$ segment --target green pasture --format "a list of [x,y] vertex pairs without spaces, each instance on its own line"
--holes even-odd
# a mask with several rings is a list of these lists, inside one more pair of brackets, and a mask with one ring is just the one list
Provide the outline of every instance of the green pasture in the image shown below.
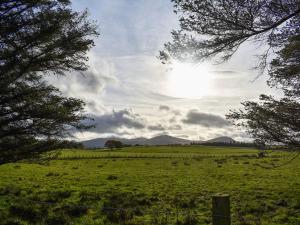
[[137,147],[128,147],[121,149],[97,149],[88,151],[84,150],[70,150],[66,149],[59,154],[59,159],[65,159],[88,158],[107,158],[111,157],[130,158],[191,158],[224,157],[229,157],[233,156],[244,157],[257,157],[258,150],[251,148],[229,147],[200,146],[141,146]]
[[0,166],[0,224],[133,224],[211,224],[211,196],[216,193],[227,193],[231,195],[232,215],[233,224],[240,225],[300,225],[300,158],[287,163],[296,154],[291,152],[269,152],[265,158],[257,158],[257,150],[249,148],[215,147],[205,146],[162,147],[132,147],[114,151],[100,150],[62,150],[58,158],[45,164],[31,163],[20,163],[8,164]]

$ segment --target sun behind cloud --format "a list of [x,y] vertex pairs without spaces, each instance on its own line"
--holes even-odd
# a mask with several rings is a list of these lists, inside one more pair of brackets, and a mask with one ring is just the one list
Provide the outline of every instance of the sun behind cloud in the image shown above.
[[169,72],[167,80],[166,89],[167,94],[174,97],[194,99],[200,98],[209,95],[212,91],[212,78],[213,80],[212,74],[209,74],[209,70],[208,65],[204,64],[197,64],[197,65],[189,63],[173,62],[172,67]]

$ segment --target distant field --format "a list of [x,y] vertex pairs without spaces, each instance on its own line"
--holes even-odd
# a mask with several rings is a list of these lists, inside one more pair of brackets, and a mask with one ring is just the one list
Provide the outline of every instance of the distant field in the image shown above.
[[117,149],[111,150],[107,149],[89,150],[91,151],[81,150],[65,150],[61,152],[60,159],[77,158],[90,158],[113,157],[142,157],[153,158],[157,157],[172,158],[189,158],[202,157],[235,156],[257,156],[258,150],[251,148],[229,147],[200,146],[146,146],[144,147],[129,147],[121,149]]
[[233,225],[300,225],[300,159],[298,158],[282,167],[272,168],[283,164],[293,157],[295,153],[279,152],[270,152],[266,158],[260,159],[256,157],[257,150],[249,148],[213,147],[207,146],[187,146],[185,147],[132,147],[112,152],[100,150],[63,150],[57,160],[53,160],[47,165],[20,163],[9,164],[0,166],[0,224],[130,224],[134,225],[149,224],[211,224],[211,196],[215,193],[226,193],[231,194]]

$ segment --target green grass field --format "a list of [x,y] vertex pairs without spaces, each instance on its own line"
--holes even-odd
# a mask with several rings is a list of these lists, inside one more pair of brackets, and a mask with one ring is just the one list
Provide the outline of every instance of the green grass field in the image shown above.
[[63,150],[57,159],[44,165],[29,163],[20,163],[8,164],[0,166],[0,224],[133,224],[211,224],[211,196],[216,193],[227,193],[231,195],[232,224],[241,225],[300,225],[300,158],[296,159],[284,166],[276,167],[288,161],[296,153],[280,152],[271,152],[264,158],[257,158],[257,150],[248,148],[217,147],[199,146],[187,146],[185,147],[131,147],[115,151],[93,150]]

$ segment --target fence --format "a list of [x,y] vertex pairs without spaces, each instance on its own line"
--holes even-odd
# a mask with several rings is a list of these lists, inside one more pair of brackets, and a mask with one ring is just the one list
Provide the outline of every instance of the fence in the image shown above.
[[[149,153],[100,153],[98,154],[91,154],[65,155],[59,156],[58,155],[57,160],[70,160],[89,159],[93,159],[114,158],[134,158],[141,159],[146,158],[163,159],[170,158],[170,159],[174,158],[191,159],[197,159],[218,158],[257,158],[257,154],[238,154],[240,153],[232,154],[226,154],[228,155],[222,154],[191,154],[169,153],[157,153],[153,154]],[[273,156],[273,158],[278,158],[281,156]]]

